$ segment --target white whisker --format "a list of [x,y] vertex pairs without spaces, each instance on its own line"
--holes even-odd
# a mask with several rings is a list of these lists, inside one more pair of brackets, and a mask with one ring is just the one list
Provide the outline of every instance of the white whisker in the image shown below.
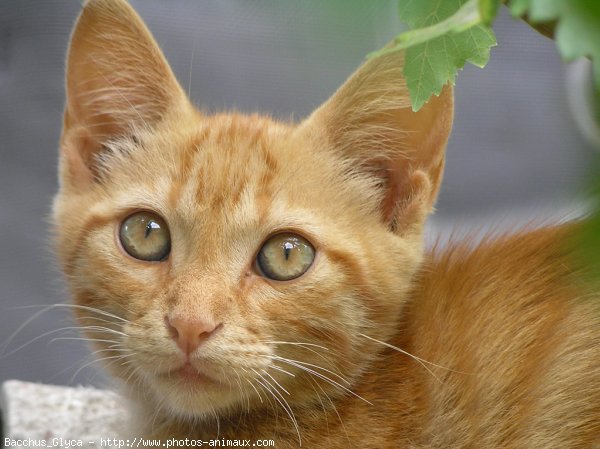
[[255,391],[258,396],[261,403],[263,403],[263,401],[262,397],[256,388],[253,384],[249,379],[245,379],[249,384]]
[[354,392],[348,388],[322,374],[315,371],[294,361],[276,356],[269,356],[274,357],[283,362],[292,365],[327,382],[342,389],[347,392],[370,405],[374,405],[371,402]]
[[66,340],[84,341],[89,342],[99,342],[110,343],[117,346],[121,343],[113,340],[99,339],[83,337],[55,337],[49,341],[49,344],[57,341]]
[[295,374],[291,373],[272,363],[271,362],[268,366],[268,367],[284,373],[290,376],[291,377],[295,377]]
[[261,341],[261,343],[274,344],[285,344],[290,345],[305,346],[316,347],[325,350],[325,351],[329,351],[329,349],[323,346],[317,344],[300,342],[296,342],[276,341],[271,341],[265,340],[267,341]]
[[75,372],[69,381],[69,383],[73,382],[74,378],[84,369],[87,367],[99,362],[107,360],[111,360],[118,359],[115,361],[121,360],[127,357],[127,355],[116,355],[114,356],[109,356],[97,359],[96,358],[90,362],[83,365]]
[[0,359],[3,358],[8,357],[23,349],[28,346],[37,341],[48,336],[58,332],[72,330],[78,330],[81,328],[74,326],[70,326],[66,327],[60,328],[45,332],[33,338],[9,352],[8,353],[4,353],[0,355]]
[[420,358],[402,349],[390,344],[373,338],[359,332],[359,335],[397,351],[415,360],[435,378],[438,382],[443,383],[436,375],[433,371],[426,366],[426,364],[442,369],[450,371],[458,372],[451,369],[428,361]]
[[291,360],[302,365],[303,365],[322,370],[336,377],[348,385],[350,385],[350,382],[346,379],[338,374],[330,370],[320,366],[306,362],[302,362],[297,360],[287,359],[283,357],[279,356],[272,356],[278,358],[278,359]]
[[[277,389],[271,384],[259,373],[254,370],[251,370],[261,378],[261,380],[255,379],[258,383],[262,385],[270,392],[273,397],[281,406],[285,410],[292,422],[296,430],[298,437],[299,444],[301,447],[301,437],[298,424],[292,409],[289,404]],[[267,386],[268,384],[272,389]]]
[[288,395],[290,395],[290,393],[283,387],[281,385],[272,375],[265,370],[261,370],[262,372],[271,378],[276,385],[283,391]]

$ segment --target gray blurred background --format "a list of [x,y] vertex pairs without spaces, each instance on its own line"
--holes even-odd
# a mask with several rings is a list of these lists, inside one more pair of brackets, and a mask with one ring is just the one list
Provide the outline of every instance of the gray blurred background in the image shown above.
[[[52,335],[39,337],[61,326],[73,326],[66,311],[46,312],[20,330],[17,329],[41,308],[28,306],[66,302],[68,297],[50,249],[48,217],[52,197],[57,188],[56,165],[63,101],[63,65],[70,30],[81,5],[78,0],[0,0],[0,352],[0,382],[10,378],[61,384],[103,383],[95,364],[79,369],[89,362],[87,349],[79,340],[52,342]],[[492,50],[491,63],[483,70],[468,66],[457,78],[455,129],[449,145],[446,175],[436,213],[430,225],[428,240],[457,229],[525,222],[536,217],[551,218],[580,211],[579,193],[583,177],[595,154],[594,130],[585,137],[573,116],[581,115],[576,97],[583,96],[585,68],[566,68],[557,55],[553,43],[502,12],[495,27],[500,45]],[[195,103],[212,110],[236,108],[245,111],[262,111],[284,118],[302,118],[327,98],[361,62],[365,54],[383,45],[400,30],[396,1],[302,0],[142,0],[132,2],[155,35],[183,86],[188,90]],[[3,349],[4,342],[17,330],[16,334]]]

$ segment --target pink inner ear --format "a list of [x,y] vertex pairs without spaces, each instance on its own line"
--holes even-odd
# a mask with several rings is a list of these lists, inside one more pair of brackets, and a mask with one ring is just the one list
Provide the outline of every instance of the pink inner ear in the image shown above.
[[78,128],[67,131],[63,137],[62,147],[65,160],[66,174],[74,186],[79,189],[85,188],[93,181],[96,176],[94,165],[94,158],[98,151],[100,144],[92,138],[86,128]]
[[382,217],[385,223],[389,223],[392,230],[395,231],[397,227],[396,218],[396,212],[398,208],[397,204],[401,188],[400,183],[394,178],[389,178],[388,180],[386,194],[381,204]]
[[82,188],[89,185],[93,179],[92,172],[86,165],[77,151],[69,150],[65,151],[66,165],[68,171],[68,175],[73,185],[78,188]]
[[425,172],[421,170],[415,170],[408,173],[408,176],[404,178],[394,177],[390,179],[386,195],[382,202],[382,216],[386,223],[388,223],[392,231],[401,235],[413,233],[420,229],[432,207],[436,196],[436,192],[432,190],[434,185],[429,179]]

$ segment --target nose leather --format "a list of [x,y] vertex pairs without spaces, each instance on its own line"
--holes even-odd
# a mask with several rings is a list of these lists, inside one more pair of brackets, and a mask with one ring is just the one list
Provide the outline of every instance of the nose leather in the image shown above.
[[171,336],[181,350],[187,355],[192,353],[216,331],[220,324],[212,321],[195,318],[188,318],[180,316],[165,316],[165,323]]

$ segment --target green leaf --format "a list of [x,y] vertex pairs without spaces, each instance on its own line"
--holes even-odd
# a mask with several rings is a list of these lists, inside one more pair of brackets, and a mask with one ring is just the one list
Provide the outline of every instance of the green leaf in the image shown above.
[[582,57],[588,57],[592,60],[596,85],[600,88],[600,0],[512,0],[510,6],[511,12],[520,16],[526,14],[531,22],[557,22],[554,37],[561,56],[568,61]]
[[478,3],[479,14],[480,14],[482,20],[482,24],[489,27],[492,23],[496,16],[500,5],[500,0],[479,0]]
[[477,0],[469,0],[457,11],[449,17],[433,25],[408,31],[397,36],[393,41],[392,45],[367,56],[372,57],[376,57],[385,54],[394,52],[431,40],[449,33],[458,33],[466,30],[481,23],[482,19],[478,7]]
[[[457,70],[462,68],[467,61],[482,68],[488,62],[490,49],[496,42],[493,32],[487,27],[474,24],[482,21],[477,0],[400,0],[399,11],[401,19],[407,23],[411,29],[427,28],[445,21],[460,11],[455,26],[451,27],[449,32],[408,47],[405,58],[404,74],[410,94],[413,110],[417,111],[423,106],[432,94],[439,95],[443,86],[449,82],[454,84]],[[476,22],[465,20],[465,11],[474,11],[479,18]],[[471,26],[464,30],[468,22]]]
[[523,16],[528,10],[531,4],[531,0],[512,0],[508,6],[512,15],[516,17]]

